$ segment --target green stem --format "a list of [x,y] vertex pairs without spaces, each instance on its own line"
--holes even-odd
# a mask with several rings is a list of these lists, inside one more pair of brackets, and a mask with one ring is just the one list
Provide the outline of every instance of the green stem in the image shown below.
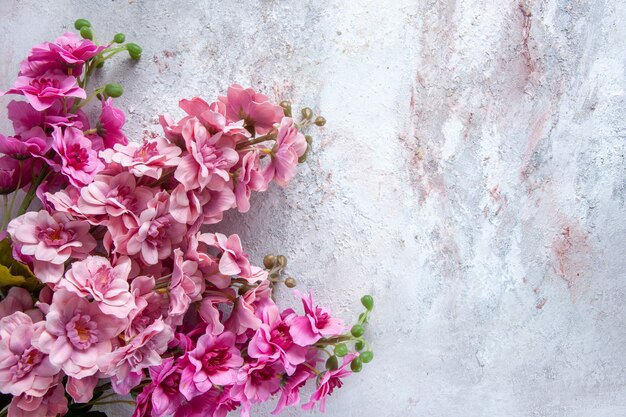
[[8,209],[7,216],[7,220],[11,220],[11,215],[16,198],[21,186],[23,174],[23,160],[19,160],[18,165],[19,163],[19,173],[18,178],[17,187],[11,200]]
[[4,230],[8,222],[9,217],[8,210],[8,198],[6,194],[3,194],[3,206],[2,225],[1,223],[0,231]]
[[122,46],[122,47],[115,48],[108,50],[109,54],[105,56],[104,54],[99,61],[105,61],[115,55],[126,50],[127,50],[126,46]]
[[101,88],[97,88],[91,95],[84,100],[76,102],[74,104],[71,110],[72,113],[74,113],[79,109],[83,107],[87,104],[95,97],[103,91],[105,90],[102,86]]
[[136,406],[136,402],[132,401],[124,400],[115,400],[113,401],[105,401],[101,402],[99,401],[93,402],[90,404],[94,405],[98,405],[117,404],[126,404],[134,406]]
[[24,214],[30,205],[35,196],[37,188],[43,181],[47,177],[49,170],[46,165],[42,170],[37,178],[32,182],[30,187],[19,208],[17,214],[17,216]]

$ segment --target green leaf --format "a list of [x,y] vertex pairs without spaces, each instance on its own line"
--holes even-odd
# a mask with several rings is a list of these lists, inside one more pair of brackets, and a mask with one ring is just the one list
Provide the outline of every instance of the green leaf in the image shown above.
[[29,267],[13,258],[11,245],[9,239],[6,238],[0,242],[0,287],[7,287],[18,286],[26,288],[30,291],[34,291],[40,289],[43,285],[33,274]]

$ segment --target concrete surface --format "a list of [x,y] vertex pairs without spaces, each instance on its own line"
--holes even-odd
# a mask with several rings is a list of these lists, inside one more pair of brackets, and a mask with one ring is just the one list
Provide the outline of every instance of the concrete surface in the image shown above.
[[[161,111],[179,115],[177,99],[197,95],[211,99],[234,81],[321,111],[329,122],[315,137],[315,151],[290,188],[256,196],[248,215],[229,214],[221,230],[239,233],[258,261],[269,251],[287,254],[291,273],[345,319],[357,318],[360,294],[373,293],[378,307],[369,331],[377,358],[330,399],[326,417],[428,416],[433,417],[601,417],[626,416],[625,247],[625,170],[626,5],[623,1],[563,0],[523,1],[488,0],[308,1],[68,1],[0,0],[0,83],[7,88],[29,46],[59,34],[80,16],[90,19],[103,39],[121,31],[144,47],[144,58],[138,63],[107,66],[102,79],[123,82],[126,92],[120,103],[128,112],[128,135],[137,140],[157,128],[155,115]],[[129,416],[128,409],[110,409],[110,416]],[[305,415],[293,409],[287,416]],[[285,306],[290,295],[282,291]]]

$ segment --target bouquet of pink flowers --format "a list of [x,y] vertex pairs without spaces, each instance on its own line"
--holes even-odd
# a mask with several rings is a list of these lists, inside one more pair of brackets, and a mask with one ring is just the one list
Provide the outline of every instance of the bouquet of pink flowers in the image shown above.
[[278,397],[275,413],[300,403],[300,389],[310,381],[314,391],[301,408],[324,407],[325,398],[342,385],[342,380],[374,357],[362,335],[374,302],[370,295],[360,299],[365,309],[354,326],[347,327],[326,308],[316,304],[310,293],[294,293],[302,301],[302,310],[279,309],[271,294],[279,282],[293,289],[296,280],[284,274],[287,261],[283,255],[266,255],[262,268],[251,263],[238,236],[203,230],[203,226],[220,223],[225,210],[249,211],[251,193],[265,191],[271,182],[285,187],[295,175],[298,162],[304,162],[311,145],[311,137],[302,133],[307,127],[324,125],[325,120],[304,107],[300,121],[293,120],[290,102],[273,103],[264,95],[234,84],[212,103],[197,97],[178,103],[186,115],[178,121],[167,115],[159,116],[163,132],[140,143],[129,142],[123,131],[125,116],[113,100],[122,95],[122,85],[111,83],[89,90],[90,79],[112,56],[124,52],[138,60],[143,50],[135,43],[126,43],[124,34],[116,34],[110,43],[98,44],[90,23],[82,18],[74,23],[81,36],[68,32],[55,40],[35,46],[21,65],[15,85],[3,94],[24,96],[8,103],[8,116],[15,130],[11,136],[0,135],[0,194],[3,200],[0,233],[0,393],[0,417],[104,416],[92,406],[123,401],[135,405],[133,416],[224,416],[235,408],[248,417],[252,405]]

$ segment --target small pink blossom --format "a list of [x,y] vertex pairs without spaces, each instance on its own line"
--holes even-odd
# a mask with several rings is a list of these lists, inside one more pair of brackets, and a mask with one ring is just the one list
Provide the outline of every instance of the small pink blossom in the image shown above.
[[19,162],[15,159],[11,157],[7,156],[0,156],[0,195],[5,195],[9,194],[13,192],[17,189],[18,185],[19,173]]
[[93,391],[97,384],[99,379],[97,375],[92,375],[80,379],[72,377],[68,377],[68,380],[66,386],[67,392],[72,398],[75,402],[80,403],[86,403],[90,401],[93,397]]
[[65,392],[61,383],[59,383],[51,388],[42,396],[33,396],[25,394],[13,398],[9,406],[8,413],[8,417],[55,417],[65,415],[68,411],[67,400],[65,396]]
[[80,75],[84,63],[106,49],[105,45],[97,45],[89,39],[84,39],[71,32],[66,32],[52,42],[46,42],[33,48],[26,61],[21,66],[20,71],[21,75],[25,75],[36,76],[40,75],[42,70],[55,69],[60,69],[69,74]]
[[199,220],[203,224],[213,224],[222,220],[223,216],[223,212],[231,208],[234,203],[234,195],[230,188],[226,187],[219,191],[210,190],[206,188],[203,190],[192,190],[186,191],[182,184],[178,184],[171,194],[170,199],[170,213],[174,219],[180,223],[191,225],[196,224]]
[[60,127],[55,127],[52,136],[54,140],[53,146],[61,158],[62,164],[61,171],[73,185],[80,187],[91,183],[96,174],[104,168],[104,165],[98,157],[97,152],[92,147],[92,143],[89,139],[85,137],[82,131],[73,127],[68,127],[64,129]]
[[43,157],[50,148],[51,146],[51,140],[47,136],[41,127],[34,127],[13,137],[6,137],[0,134],[0,153],[11,156],[16,159],[24,159],[35,156],[38,157]]
[[244,253],[239,235],[234,234],[227,237],[220,233],[201,234],[198,239],[203,242],[219,249],[222,253],[219,263],[219,270],[222,275],[236,275],[248,280],[252,283],[257,281],[261,281],[267,278],[267,273],[259,267],[252,266],[248,259],[248,255]]
[[233,142],[249,137],[250,133],[245,129],[243,120],[236,121],[230,120],[226,118],[226,105],[220,101],[214,102],[210,104],[197,96],[189,100],[184,99],[179,101],[179,107],[185,111],[191,117],[196,117],[207,129],[211,135],[222,132],[224,136],[230,137]]
[[185,400],[184,396],[180,393],[179,388],[181,373],[182,369],[176,364],[174,357],[164,358],[161,364],[149,368],[150,377],[154,388],[151,399],[152,405],[152,417],[160,417],[168,415],[172,415]]
[[245,333],[248,329],[257,330],[263,322],[256,314],[257,309],[261,310],[263,306],[269,303],[273,303],[270,298],[271,292],[269,281],[265,280],[255,287],[246,292],[244,295],[237,297],[234,308],[226,323],[226,328],[238,335]]
[[292,319],[291,324],[290,333],[295,343],[301,346],[308,346],[317,342],[321,337],[334,336],[341,334],[345,328],[343,323],[340,319],[332,318],[330,310],[320,306],[314,305],[311,292],[307,295],[301,295],[296,289],[295,294],[301,298],[304,306],[305,316],[298,316]]
[[38,111],[43,111],[49,108],[58,100],[62,98],[74,98],[86,99],[85,91],[77,85],[76,77],[59,74],[48,73],[34,78],[25,76],[18,76],[14,88],[8,90],[3,94],[15,94],[24,95],[33,108]]
[[299,132],[292,119],[288,117],[284,117],[281,121],[277,135],[276,143],[271,152],[271,162],[263,169],[263,174],[267,182],[273,180],[282,187],[286,186],[295,175],[298,162],[298,158],[306,153],[307,145],[304,135]]
[[182,320],[191,303],[196,301],[200,301],[205,288],[205,282],[196,262],[184,258],[181,250],[178,248],[174,250],[174,263],[171,281],[169,288],[169,298],[170,304],[168,316],[172,323],[178,325],[182,324]]
[[0,318],[9,316],[16,312],[22,312],[28,315],[34,323],[43,320],[43,316],[40,310],[34,307],[34,302],[32,296],[26,289],[19,287],[11,287],[8,292],[8,293],[0,302]]
[[305,411],[313,408],[318,401],[319,403],[321,412],[325,412],[325,402],[327,397],[331,395],[334,389],[342,387],[343,383],[341,379],[353,373],[346,369],[348,366],[357,355],[353,354],[350,354],[344,357],[342,365],[338,369],[326,371],[321,377],[318,382],[318,388],[312,395],[309,402],[301,406]]
[[264,191],[267,187],[267,183],[263,175],[260,170],[260,164],[258,152],[252,151],[246,153],[241,160],[241,165],[235,173],[234,180],[234,188],[237,207],[240,213],[244,213],[248,212],[250,205],[249,201],[252,190],[259,191]]
[[269,397],[280,390],[281,376],[283,370],[279,363],[274,362],[256,361],[258,362],[247,363],[241,368],[238,376],[238,380],[231,390],[231,396],[244,404],[244,409],[249,404],[254,404],[268,401]]
[[96,244],[95,240],[89,233],[90,226],[87,222],[74,220],[66,214],[58,212],[52,215],[43,210],[38,212],[28,212],[23,215],[12,220],[9,224],[7,230],[14,241],[20,245],[20,252],[25,255],[32,256],[34,260],[34,271],[38,278],[44,282],[57,283],[63,274],[64,264],[70,257],[79,259],[83,258],[95,248]]
[[164,169],[180,165],[180,157],[181,149],[162,138],[157,139],[145,142],[141,145],[130,143],[127,145],[115,144],[113,149],[107,149],[100,152],[100,156],[108,163],[114,162],[124,167],[128,168],[131,173],[137,177],[146,176],[156,179],[160,178]]
[[126,318],[130,312],[135,308],[134,299],[129,290],[128,278],[132,264],[128,258],[123,257],[118,260],[116,266],[112,266],[108,259],[100,256],[89,256],[85,260],[74,262],[58,285],[58,288],[64,288],[81,296],[93,299],[103,313],[120,318]]
[[219,97],[219,100],[226,104],[226,115],[231,121],[244,120],[246,128],[258,135],[262,135],[271,130],[274,124],[279,122],[285,113],[282,107],[273,104],[269,102],[267,96],[256,92],[251,88],[245,89],[239,85],[235,84],[228,88],[227,95]]
[[114,106],[112,98],[102,101],[102,109],[99,122],[97,129],[98,134],[103,138],[105,148],[113,148],[115,144],[128,145],[128,140],[122,131],[122,129],[125,123],[125,115],[120,109]]
[[275,409],[272,414],[276,415],[282,412],[285,407],[297,405],[300,401],[299,390],[306,384],[308,380],[315,378],[316,376],[308,366],[304,365],[300,365],[293,374],[289,377],[281,388],[281,395]]
[[63,105],[59,100],[44,112],[36,111],[28,102],[12,100],[7,106],[8,119],[12,121],[16,136],[35,127],[42,127],[47,133],[51,132],[54,126],[72,126],[82,129],[90,129],[89,121],[85,113],[79,109],[75,113],[67,113]]

